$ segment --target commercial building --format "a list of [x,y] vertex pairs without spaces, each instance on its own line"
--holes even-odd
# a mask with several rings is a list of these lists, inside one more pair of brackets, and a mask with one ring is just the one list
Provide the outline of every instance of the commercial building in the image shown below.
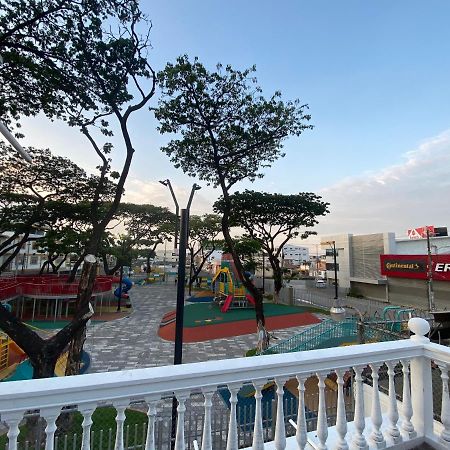
[[[431,277],[428,273],[429,260],[427,238],[416,236],[412,238],[396,238],[394,233],[377,233],[365,235],[358,235],[346,234],[328,236],[321,238],[321,246],[326,252],[327,278],[334,279],[334,263],[333,248],[336,247],[337,276],[339,287],[348,289],[351,294],[402,305],[409,305],[420,308],[428,309],[430,299],[428,278],[431,278],[432,287],[436,308],[450,308],[450,266],[444,264],[450,264],[450,236],[433,236],[429,237],[432,267]],[[402,267],[402,261],[413,261],[419,264],[416,270],[408,269],[407,262]],[[448,279],[438,274],[448,268],[449,275]],[[387,265],[398,270],[388,270]]]
[[309,252],[309,248],[305,247],[289,244],[282,247],[282,257],[284,265],[291,267],[299,266],[305,263],[310,261]]

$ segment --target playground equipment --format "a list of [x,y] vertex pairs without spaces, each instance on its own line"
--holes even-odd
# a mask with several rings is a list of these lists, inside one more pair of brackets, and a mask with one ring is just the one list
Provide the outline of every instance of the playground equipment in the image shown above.
[[[247,291],[240,281],[233,261],[230,254],[223,254],[220,268],[217,272],[212,280],[213,290],[216,294],[215,299],[219,304],[223,313],[227,311],[231,308],[245,308],[254,307],[255,303],[254,299]],[[218,287],[216,285],[218,280]]]
[[131,307],[131,303],[129,294],[128,293],[131,289],[133,285],[133,282],[127,277],[123,277],[122,282],[122,286],[119,285],[114,291],[114,295],[117,299],[121,298],[126,300],[126,307]]

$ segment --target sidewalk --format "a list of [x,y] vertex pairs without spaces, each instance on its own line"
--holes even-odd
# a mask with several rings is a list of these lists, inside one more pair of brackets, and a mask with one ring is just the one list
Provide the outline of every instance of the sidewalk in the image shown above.
[[[160,339],[157,334],[162,316],[166,313],[175,309],[176,301],[176,289],[174,285],[163,285],[137,286],[136,284],[130,292],[134,309],[129,316],[124,318],[99,324],[89,327],[84,349],[91,355],[91,365],[88,372],[99,372],[169,365],[173,364],[174,343]],[[247,335],[194,343],[187,343],[183,345],[183,363],[242,357],[248,349],[256,347],[256,333]],[[280,330],[276,330],[275,335],[280,339],[285,339],[311,325]]]

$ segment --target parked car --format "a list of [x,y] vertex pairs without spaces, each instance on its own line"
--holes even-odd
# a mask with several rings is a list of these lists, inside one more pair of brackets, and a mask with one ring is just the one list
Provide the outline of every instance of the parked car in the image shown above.
[[317,279],[315,283],[315,287],[318,288],[326,288],[327,284],[325,280],[321,279]]

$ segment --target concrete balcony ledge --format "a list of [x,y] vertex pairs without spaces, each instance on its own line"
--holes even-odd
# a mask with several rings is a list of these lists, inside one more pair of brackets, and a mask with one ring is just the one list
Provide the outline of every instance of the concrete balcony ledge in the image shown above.
[[[83,416],[83,432],[79,442],[83,450],[91,449],[92,416],[96,408],[111,404],[116,410],[115,429],[111,438],[116,450],[124,450],[126,444],[125,431],[125,410],[138,401],[148,417],[141,450],[167,449],[170,441],[170,434],[161,439],[155,432],[161,413],[161,399],[175,395],[177,400],[175,450],[193,449],[193,439],[200,442],[203,450],[232,450],[249,447],[251,441],[253,449],[313,448],[323,450],[328,448],[372,450],[376,448],[409,449],[426,443],[437,449],[450,449],[450,408],[449,387],[450,349],[430,342],[425,336],[430,327],[424,319],[413,318],[408,325],[414,334],[409,340],[378,343],[292,353],[244,358],[68,377],[0,383],[0,417],[7,427],[9,450],[17,450],[23,416],[30,411],[38,411],[45,420],[46,450],[55,450],[57,420],[63,408],[77,409]],[[228,409],[225,419],[227,429],[216,429],[218,422],[213,420],[213,398]],[[251,397],[253,406],[247,422],[243,422],[239,401]],[[270,413],[264,408],[263,398],[270,385],[274,408]],[[290,419],[295,422],[296,436],[289,436]],[[439,384],[439,399],[433,393],[433,381]],[[188,415],[192,402],[198,405],[194,415]],[[289,409],[285,401],[288,393],[294,401]],[[432,420],[438,406],[440,421]],[[244,386],[246,393],[237,395]],[[248,439],[241,439],[243,433]]]

